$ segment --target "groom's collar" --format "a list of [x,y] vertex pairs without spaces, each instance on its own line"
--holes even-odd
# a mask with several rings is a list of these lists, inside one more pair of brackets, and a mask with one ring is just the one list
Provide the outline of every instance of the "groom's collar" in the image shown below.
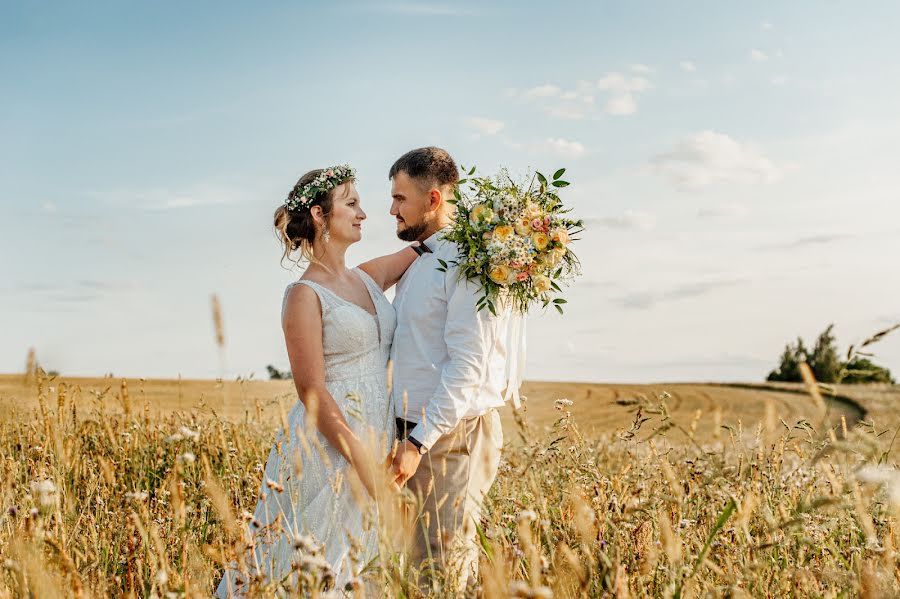
[[440,238],[441,234],[445,231],[444,227],[433,234],[421,243],[425,245],[433,252],[436,248],[440,242]]

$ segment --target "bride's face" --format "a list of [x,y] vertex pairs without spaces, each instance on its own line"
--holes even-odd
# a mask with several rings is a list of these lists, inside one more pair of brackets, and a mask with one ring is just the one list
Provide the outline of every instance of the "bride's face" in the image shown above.
[[361,207],[359,195],[353,182],[346,182],[335,188],[333,202],[328,225],[329,233],[332,239],[351,243],[360,241],[362,234],[361,228],[362,222],[367,216]]

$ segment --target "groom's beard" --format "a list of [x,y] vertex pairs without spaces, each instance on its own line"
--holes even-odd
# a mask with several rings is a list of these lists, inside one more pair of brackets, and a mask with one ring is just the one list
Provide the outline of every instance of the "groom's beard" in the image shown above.
[[428,228],[427,223],[423,222],[417,225],[409,225],[404,229],[397,232],[397,237],[403,241],[410,242],[419,240],[422,235],[427,232]]

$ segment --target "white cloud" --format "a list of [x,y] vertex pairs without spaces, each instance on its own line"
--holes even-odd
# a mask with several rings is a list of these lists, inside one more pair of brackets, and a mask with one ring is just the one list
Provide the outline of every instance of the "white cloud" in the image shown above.
[[562,138],[549,138],[538,144],[538,149],[559,155],[568,158],[577,158],[585,154],[586,150],[585,146],[579,142],[571,140],[567,140]]
[[552,118],[564,120],[581,120],[587,118],[588,114],[588,110],[583,106],[568,104],[561,105],[545,106],[545,113]]
[[656,224],[656,217],[649,213],[641,211],[630,210],[626,210],[623,214],[615,216],[595,217],[586,219],[585,223],[587,227],[594,225],[619,230],[642,231],[648,231],[653,229]]
[[41,207],[44,212],[49,213],[55,213],[57,210],[57,205],[53,202],[48,201],[43,203]]
[[[613,115],[630,115],[637,111],[636,95],[653,88],[651,82],[643,77],[626,75],[612,71],[596,82],[578,81],[573,89],[565,89],[553,83],[547,83],[521,91],[508,89],[504,92],[507,97],[518,97],[540,107],[550,118],[569,120],[579,120],[597,117],[596,95],[601,94],[606,98],[602,109],[605,113]],[[644,65],[632,65],[633,69],[639,68],[652,69]]]
[[201,184],[182,190],[175,191],[166,189],[112,190],[88,192],[91,196],[103,201],[118,205],[125,205],[139,209],[155,211],[207,206],[236,204],[248,200],[253,194],[231,188],[224,188],[208,184]]
[[641,77],[628,78],[617,72],[612,72],[599,80],[597,84],[599,89],[615,92],[640,92],[648,90],[652,87],[649,81]]
[[478,138],[482,135],[495,135],[504,129],[504,123],[502,121],[478,117],[468,117],[463,120],[465,124]]
[[749,211],[744,205],[733,203],[727,203],[700,208],[697,212],[698,217],[704,219],[727,218],[742,218],[748,215]]
[[566,90],[555,84],[547,83],[519,92],[512,90],[507,90],[507,95],[512,94],[541,107],[544,112],[552,118],[567,120],[581,120],[589,117],[593,111],[595,99],[593,93],[597,90],[584,82],[578,82],[575,90]]
[[630,65],[630,67],[633,72],[644,74],[650,74],[655,72],[655,69],[647,65],[639,63]]
[[178,196],[169,198],[151,206],[148,206],[149,209],[156,210],[162,210],[186,208],[204,206],[221,205],[231,203],[228,198],[188,196]]
[[679,65],[681,69],[688,72],[692,72],[696,71],[696,66],[693,62],[689,61],[680,61]]
[[605,106],[605,110],[608,114],[622,116],[634,114],[637,110],[637,104],[632,94],[618,94],[611,97],[607,102]]
[[750,52],[750,57],[753,61],[760,62],[766,61],[769,58],[767,54],[759,49],[753,48]]
[[559,96],[562,92],[561,88],[552,84],[543,84],[545,85],[538,86],[525,91],[523,95],[526,99],[555,97]]
[[622,307],[630,309],[649,309],[658,304],[672,301],[702,297],[720,290],[744,283],[743,279],[720,279],[685,283],[666,289],[657,289],[632,292],[622,297],[618,301]]
[[772,85],[781,86],[786,84],[788,80],[788,77],[784,75],[777,75],[779,76],[772,77],[770,81]]
[[782,174],[780,168],[753,147],[739,143],[726,135],[712,131],[702,131],[686,138],[677,144],[672,150],[654,157],[649,165],[652,170],[669,179],[678,188],[698,188],[718,182],[761,183],[770,183],[779,179]]
[[772,23],[768,22],[763,22],[760,27],[764,30],[772,30],[774,27]]
[[597,82],[597,88],[610,94],[604,109],[608,114],[620,116],[634,114],[637,110],[636,94],[649,90],[653,87],[648,80],[642,77],[628,77],[616,72],[611,72]]

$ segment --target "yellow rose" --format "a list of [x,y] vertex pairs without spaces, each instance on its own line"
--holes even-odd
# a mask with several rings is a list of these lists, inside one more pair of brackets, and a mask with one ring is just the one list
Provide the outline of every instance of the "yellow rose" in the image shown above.
[[551,286],[551,280],[547,276],[541,275],[533,275],[532,278],[532,283],[535,290],[539,293],[544,293],[550,290]]
[[567,229],[563,228],[555,228],[551,233],[551,237],[554,242],[559,242],[563,244],[563,245],[567,245],[570,241]]
[[472,209],[469,218],[470,222],[473,226],[477,226],[481,222],[490,222],[493,218],[494,215],[491,206],[487,204],[479,204]]
[[540,207],[536,204],[529,202],[527,206],[525,211],[525,215],[529,217],[532,220],[538,217],[542,217],[541,211]]
[[544,251],[550,243],[550,239],[548,235],[542,232],[537,232],[532,235],[532,241],[535,247],[539,251]]
[[502,225],[497,227],[493,231],[493,238],[502,243],[507,241],[514,233],[514,228],[508,225]]
[[551,268],[557,267],[561,260],[561,256],[554,251],[550,251],[544,255],[544,259],[547,266]]
[[516,233],[521,236],[529,236],[532,231],[531,223],[531,219],[526,216],[523,216],[516,221],[514,225]]
[[494,267],[489,273],[489,278],[494,282],[500,285],[506,285],[510,275],[510,269],[506,266],[501,264]]

